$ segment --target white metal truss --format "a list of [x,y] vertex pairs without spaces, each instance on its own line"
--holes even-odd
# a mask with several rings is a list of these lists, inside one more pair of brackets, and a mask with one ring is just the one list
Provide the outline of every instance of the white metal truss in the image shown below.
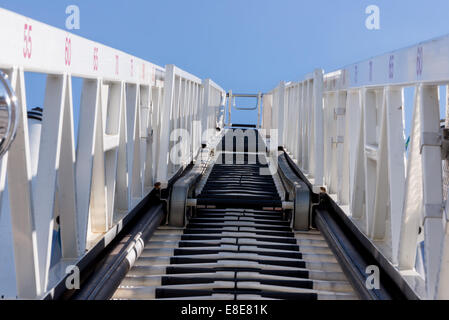
[[324,132],[323,121],[323,103],[322,96],[323,70],[316,70],[314,73],[306,77],[306,80],[299,82],[282,82],[274,89],[267,94],[264,94],[263,103],[263,121],[262,128],[268,131],[271,129],[278,130],[278,146],[284,146],[294,160],[300,167],[316,187],[315,191],[319,192],[320,188],[323,184],[324,152],[324,143],[323,136]]
[[167,185],[168,179],[176,173],[179,169],[183,168],[196,158],[201,148],[202,143],[208,144],[217,134],[216,127],[223,127],[223,120],[217,112],[220,108],[224,108],[226,94],[224,90],[210,79],[202,80],[172,65],[166,67],[164,94],[164,107],[161,116],[161,134],[160,139],[161,145],[158,162],[158,179],[163,185]]
[[[5,44],[0,52],[0,68],[9,75],[20,104],[19,124],[16,137],[9,151],[0,162],[0,298],[41,298],[66,276],[66,266],[76,264],[101,238],[108,244],[121,229],[123,220],[129,212],[148,195],[156,181],[166,183],[178,169],[195,160],[202,143],[209,144],[219,133],[216,128],[223,128],[223,119],[219,112],[225,104],[226,92],[211,80],[202,80],[172,65],[163,68],[127,54],[8,11],[0,9],[0,41]],[[25,82],[26,71],[47,74],[40,138],[32,137],[39,147],[30,149]],[[169,140],[173,130],[182,128],[189,133],[181,143],[184,155],[180,164],[173,164],[168,156],[175,143]],[[80,77],[83,81],[79,112],[78,136],[75,140],[72,77]],[[51,268],[50,262],[55,245],[53,241],[55,217],[60,219],[61,260]],[[200,140],[205,128],[213,129]]]
[[[321,77],[319,71],[306,77],[303,81],[281,84],[264,97],[264,103],[273,100],[271,111],[264,110],[264,128],[279,128],[280,144],[284,146],[313,183],[315,188],[323,187],[355,223],[403,275],[424,299],[449,299],[449,239],[448,216],[447,195],[443,195],[443,176],[441,150],[439,86],[447,86],[449,82],[449,35],[354,64]],[[415,91],[412,127],[408,155],[405,148],[404,123],[404,87],[413,86]],[[425,271],[417,270],[423,262]],[[424,242],[424,250],[419,249]],[[449,108],[446,100],[446,113]]]

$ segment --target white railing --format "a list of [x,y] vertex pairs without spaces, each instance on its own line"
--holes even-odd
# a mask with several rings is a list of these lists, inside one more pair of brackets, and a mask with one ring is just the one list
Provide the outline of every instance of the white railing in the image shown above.
[[217,134],[217,128],[222,129],[224,128],[224,116],[226,100],[226,91],[219,86],[210,79],[203,80],[205,90],[204,99],[205,108],[206,112],[203,113],[202,118],[202,128],[207,131],[203,134],[202,138],[202,142],[207,144],[207,142],[214,138]]
[[[203,81],[169,64],[165,69],[127,54],[8,11],[0,9],[0,69],[9,75],[20,104],[19,124],[16,137],[9,151],[0,161],[0,298],[40,298],[66,275],[66,267],[75,264],[101,239],[107,244],[122,228],[123,220],[133,208],[147,196],[156,181],[167,182],[179,168],[194,160],[201,145],[201,125],[192,125],[200,122],[202,115],[208,114],[207,128],[216,127],[215,113],[209,111],[224,104],[225,91],[209,80]],[[47,75],[40,137],[30,136],[27,109],[25,79],[28,71]],[[173,164],[168,157],[171,146],[169,142],[170,133],[177,128],[183,128],[192,133],[182,145],[189,148],[181,164]],[[72,77],[82,78],[83,82],[80,102],[78,136],[75,141],[74,117],[76,117],[72,89]],[[55,249],[54,237],[55,231],[61,238],[61,258],[54,264],[50,265]],[[57,227],[56,216],[61,223]],[[207,136],[205,143],[213,136]]]
[[322,89],[323,75],[321,70],[317,70],[312,74],[307,76],[305,80],[300,82],[281,82],[280,85],[271,91],[263,96],[263,123],[262,128],[268,130],[273,129],[278,130],[278,145],[285,146],[294,159],[298,161],[304,171],[313,184],[319,187],[315,191],[319,192],[319,188],[323,183],[323,162],[318,159],[323,159],[323,128]]
[[[449,250],[448,207],[443,197],[443,176],[448,179],[446,171],[442,170],[442,148],[440,130],[440,102],[439,87],[449,85],[449,37],[447,36],[364,61],[324,75],[323,80],[319,71],[299,82],[282,84],[272,91],[273,103],[272,119],[280,131],[281,142],[312,182],[317,190],[323,186],[331,196],[410,283],[423,298],[449,299]],[[414,103],[410,145],[407,155],[405,146],[404,123],[404,87],[414,87]],[[443,166],[447,168],[447,160],[443,160]],[[449,106],[446,97],[446,115]],[[278,112],[280,120],[275,120]],[[419,249],[422,243],[425,250]]]
[[[225,91],[209,79],[202,80],[172,65],[168,65],[166,69],[165,84],[164,107],[161,117],[161,149],[159,155],[158,168],[158,179],[163,185],[167,185],[169,177],[173,175],[192,161],[198,154],[201,148],[202,142],[210,141],[217,133],[215,130],[218,115],[214,111],[222,105],[224,105]],[[167,161],[169,156],[171,161]]]

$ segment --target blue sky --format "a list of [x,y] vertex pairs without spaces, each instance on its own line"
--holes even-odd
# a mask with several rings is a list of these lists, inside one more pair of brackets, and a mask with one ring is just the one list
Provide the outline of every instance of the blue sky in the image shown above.
[[[74,33],[119,49],[163,66],[172,63],[202,78],[209,77],[226,89],[242,92],[268,91],[281,80],[298,80],[318,66],[329,72],[353,62],[449,33],[449,23],[447,16],[449,9],[449,0],[362,0],[162,0],[130,0],[126,1],[104,0],[57,0],[0,0],[0,6],[60,28],[65,28],[65,8],[72,3],[78,5],[81,12],[81,28]],[[365,28],[365,8],[372,3],[380,7],[380,30],[370,31]]]

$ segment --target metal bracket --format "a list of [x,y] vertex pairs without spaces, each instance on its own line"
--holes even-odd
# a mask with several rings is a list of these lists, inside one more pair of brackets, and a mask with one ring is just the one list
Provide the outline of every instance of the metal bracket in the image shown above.
[[336,120],[338,116],[345,116],[346,112],[346,109],[344,108],[334,108],[334,120]]
[[440,132],[422,132],[421,134],[421,138],[420,153],[422,153],[422,150],[424,146],[430,146],[441,147],[442,143],[441,134]]
[[311,218],[310,216],[311,212],[311,194],[305,182],[303,181],[292,171],[287,162],[284,155],[280,155],[278,158],[278,172],[280,177],[285,184],[286,191],[289,195],[289,199],[283,203],[284,208],[289,208],[293,206],[292,227],[296,230],[305,231],[309,230]]
[[424,215],[422,225],[424,225],[426,220],[429,219],[442,219],[443,214],[444,206],[443,204],[425,204],[424,209]]
[[173,186],[170,195],[168,222],[170,226],[180,227],[184,227],[186,223],[186,213],[187,207],[192,206],[193,202],[191,198],[191,195],[194,189],[195,184],[196,184],[201,176],[201,170],[200,165],[196,165],[193,169],[184,176],[179,179]]
[[421,132],[421,137],[420,154],[424,146],[432,146],[441,148],[441,154],[442,160],[449,160],[449,128],[441,128],[439,132]]
[[344,143],[344,136],[338,136],[336,137],[331,137],[331,143],[334,144],[340,144]]

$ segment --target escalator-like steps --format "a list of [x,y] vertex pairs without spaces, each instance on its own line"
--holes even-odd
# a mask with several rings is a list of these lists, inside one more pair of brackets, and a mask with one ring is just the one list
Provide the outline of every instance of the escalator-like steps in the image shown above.
[[160,227],[146,245],[142,254],[121,284],[114,296],[115,299],[246,299],[354,299],[356,296],[323,238],[318,232],[292,232],[281,213],[276,211],[212,209],[201,209],[184,230]]
[[201,193],[197,198],[198,205],[211,206],[218,208],[257,208],[261,209],[268,208],[277,208],[281,209],[282,203],[271,175],[268,175],[268,165],[255,161],[255,164],[215,164]]
[[274,200],[281,201],[271,175],[260,175],[261,168],[268,168],[268,166],[243,164],[237,165],[215,164],[210,174],[207,182],[198,198],[216,198],[251,199]]
[[[268,170],[268,165],[263,162],[264,155],[244,153],[238,155],[239,149],[250,152],[251,139],[247,137],[243,139],[232,138],[230,130],[225,137],[233,139],[234,145],[221,144],[224,151],[238,153],[228,154],[223,153],[217,158],[222,162],[215,163],[197,199],[197,208],[184,229],[159,227],[145,247],[141,255],[115,292],[114,299],[277,299],[357,299],[356,295],[320,232],[294,232],[282,209],[282,202],[273,179]],[[244,142],[243,149],[235,145],[238,139]],[[259,146],[261,140],[256,132],[255,142]],[[249,136],[257,131],[244,131]]]

